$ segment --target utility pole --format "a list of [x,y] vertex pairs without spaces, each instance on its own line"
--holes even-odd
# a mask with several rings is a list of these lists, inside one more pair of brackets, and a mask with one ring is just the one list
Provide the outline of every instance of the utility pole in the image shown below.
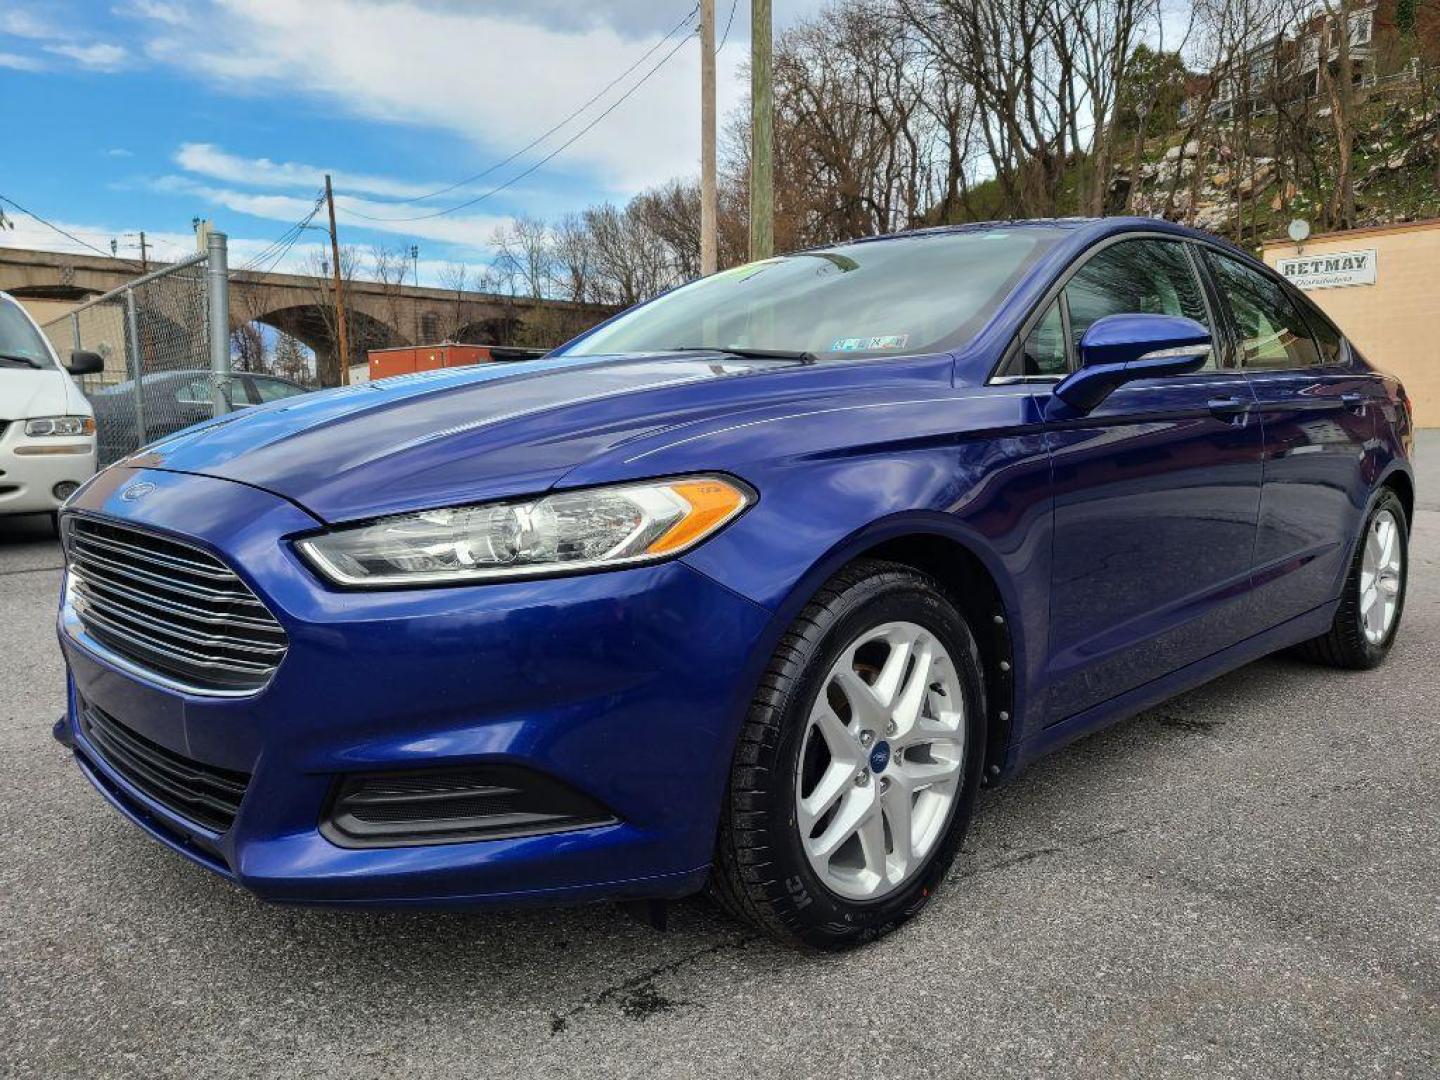
[[142,272],[148,272],[148,252],[145,232],[143,230],[139,232],[139,244],[142,267]]
[[330,173],[325,175],[325,195],[328,208],[329,228],[332,256],[337,346],[339,354],[339,385],[349,385],[349,358],[340,256],[338,245],[332,185]]
[[717,205],[716,92],[715,0],[701,0],[701,65],[702,127],[701,182],[701,275],[716,273],[718,260],[717,232]]
[[[415,322],[415,341],[417,345],[421,344],[422,326],[418,296],[414,304]],[[418,261],[419,249],[418,244],[412,244],[409,249],[409,254],[412,260],[414,285],[418,288]]]
[[774,214],[773,161],[772,36],[771,0],[752,0],[752,128],[750,206],[750,257],[752,261],[771,257],[773,253],[773,218]]

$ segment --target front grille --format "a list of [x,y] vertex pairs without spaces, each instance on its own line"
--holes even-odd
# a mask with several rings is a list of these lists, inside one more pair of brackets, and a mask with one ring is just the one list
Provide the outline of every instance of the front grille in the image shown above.
[[250,778],[248,774],[203,764],[164,748],[142,737],[105,712],[85,702],[79,702],[79,713],[82,731],[92,748],[110,768],[136,788],[179,816],[218,833],[226,832],[233,823]]
[[398,772],[346,777],[340,782],[320,830],[333,842],[343,847],[378,847],[446,843],[538,835],[614,822],[614,816],[601,804],[554,778],[520,766],[488,765],[465,769]]
[[69,516],[65,529],[72,607],[87,633],[103,646],[147,670],[199,692],[250,692],[266,684],[289,646],[286,633],[264,605],[224,563],[197,547],[142,529],[82,516]]

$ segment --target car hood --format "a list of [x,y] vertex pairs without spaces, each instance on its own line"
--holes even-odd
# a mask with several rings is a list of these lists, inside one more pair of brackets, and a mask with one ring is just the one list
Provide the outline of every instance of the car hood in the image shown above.
[[579,463],[623,441],[683,423],[727,406],[710,394],[695,394],[695,383],[767,382],[746,377],[798,367],[790,361],[740,359],[722,354],[649,355],[626,357],[558,357],[518,364],[494,364],[404,376],[296,397],[217,418],[147,447],[122,464],[218,477],[273,491],[330,523],[463,502],[543,491]]
[[63,415],[71,411],[66,387],[69,377],[60,370],[0,367],[0,420],[16,420],[44,416]]

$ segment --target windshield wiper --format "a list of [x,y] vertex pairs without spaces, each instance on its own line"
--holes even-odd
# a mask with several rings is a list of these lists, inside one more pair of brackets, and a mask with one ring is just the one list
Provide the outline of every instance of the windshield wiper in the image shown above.
[[804,351],[735,347],[687,346],[677,346],[666,350],[674,352],[695,352],[716,353],[750,359],[766,359],[789,360],[805,364],[814,364],[818,358],[812,353]]
[[39,362],[32,358],[24,355],[4,352],[0,352],[0,361],[9,361],[23,364],[39,370],[42,366]]

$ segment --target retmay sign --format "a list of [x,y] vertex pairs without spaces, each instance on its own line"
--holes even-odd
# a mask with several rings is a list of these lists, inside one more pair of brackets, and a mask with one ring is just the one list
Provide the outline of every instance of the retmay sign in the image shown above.
[[1277,260],[1277,271],[1301,289],[1315,289],[1375,284],[1377,280],[1378,253],[1374,248],[1354,251],[1329,253],[1321,255],[1295,257]]

